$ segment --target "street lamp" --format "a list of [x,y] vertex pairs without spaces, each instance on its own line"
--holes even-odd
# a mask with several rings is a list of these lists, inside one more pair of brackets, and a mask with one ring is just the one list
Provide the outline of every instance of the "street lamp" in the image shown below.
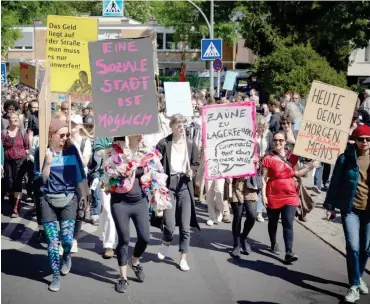
[[[195,4],[192,0],[186,0],[190,3],[198,10],[205,20],[209,30],[209,33],[210,39],[214,39],[214,0],[210,0],[211,4],[210,13],[210,22],[200,7]],[[210,92],[211,96],[213,96],[214,88],[214,78],[213,61],[210,61],[210,68],[209,72],[210,82]]]

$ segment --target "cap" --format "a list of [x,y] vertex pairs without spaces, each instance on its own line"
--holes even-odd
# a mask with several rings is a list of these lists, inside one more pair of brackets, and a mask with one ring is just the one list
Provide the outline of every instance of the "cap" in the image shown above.
[[355,137],[360,137],[365,136],[370,137],[370,127],[367,125],[362,125],[358,127],[353,131],[352,135]]
[[53,119],[50,124],[49,129],[49,137],[59,131],[61,128],[68,127],[68,125],[66,123],[59,119]]
[[83,122],[84,124],[88,124],[90,125],[94,124],[94,119],[92,115],[89,115],[83,118]]
[[83,124],[83,120],[81,116],[79,115],[73,115],[71,118],[71,122],[72,122],[78,125],[82,125]]
[[92,110],[93,109],[91,103],[88,103],[87,105],[83,107],[83,109],[87,109]]

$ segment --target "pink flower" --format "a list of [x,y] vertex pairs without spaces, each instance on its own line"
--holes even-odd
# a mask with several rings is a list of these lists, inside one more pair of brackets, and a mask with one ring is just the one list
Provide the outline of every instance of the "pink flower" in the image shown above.
[[123,150],[121,146],[118,142],[113,142],[112,144],[113,148],[116,153],[121,154],[123,153]]

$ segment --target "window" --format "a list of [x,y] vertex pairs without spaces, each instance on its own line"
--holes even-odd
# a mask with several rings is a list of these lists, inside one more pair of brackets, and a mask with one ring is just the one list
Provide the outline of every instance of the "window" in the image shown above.
[[164,49],[164,33],[157,33],[157,49],[161,50]]
[[33,48],[33,32],[25,32],[23,31],[22,33],[23,37],[15,41],[14,46],[12,49],[19,50],[32,50]]
[[174,34],[172,34],[166,33],[166,49],[169,50],[177,50],[179,49],[178,42],[177,44],[174,40]]

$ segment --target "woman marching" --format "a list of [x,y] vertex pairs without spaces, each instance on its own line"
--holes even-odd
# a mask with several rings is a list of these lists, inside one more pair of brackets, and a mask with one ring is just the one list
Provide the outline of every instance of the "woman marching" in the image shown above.
[[[111,210],[118,236],[117,257],[120,273],[120,277],[115,286],[116,291],[120,293],[126,293],[128,283],[127,276],[127,264],[131,267],[139,281],[143,282],[145,277],[144,272],[139,260],[142,255],[145,251],[150,237],[149,210],[148,201],[157,213],[171,207],[170,199],[168,195],[168,191],[165,186],[167,177],[163,172],[163,168],[160,161],[161,156],[159,152],[152,148],[146,148],[143,143],[143,135],[138,135],[125,138],[115,138],[113,145],[113,150],[110,154],[104,166],[104,183],[106,190],[111,193]],[[132,258],[128,260],[128,250],[130,239],[130,219],[132,219],[137,232],[137,239]]]
[[298,260],[298,256],[293,253],[293,223],[297,208],[300,204],[298,192],[298,185],[293,177],[301,177],[311,171],[314,167],[318,167],[320,163],[315,161],[305,168],[299,170],[297,165],[298,157],[292,154],[291,150],[285,150],[287,139],[284,131],[278,131],[273,136],[273,144],[274,148],[272,152],[265,156],[262,161],[263,168],[262,179],[262,197],[264,205],[267,207],[268,223],[268,230],[271,243],[271,251],[276,254],[280,254],[280,250],[276,240],[277,225],[279,220],[280,214],[282,218],[283,232],[286,253],[285,258],[286,263],[290,263]]
[[163,156],[162,163],[165,172],[169,177],[167,183],[173,208],[164,211],[163,218],[163,244],[158,253],[158,257],[161,261],[167,256],[170,244],[173,238],[173,234],[176,224],[179,225],[180,241],[179,247],[180,257],[179,268],[183,271],[188,271],[190,268],[186,259],[186,254],[188,253],[190,241],[190,227],[200,228],[197,222],[195,210],[194,188],[192,180],[196,169],[199,165],[198,149],[195,143],[190,139],[185,137],[186,118],[183,115],[178,114],[171,116],[170,125],[173,133],[163,139],[158,143],[157,148]]
[[[39,153],[39,148],[35,152],[35,176],[39,176],[41,185],[40,194],[41,218],[48,246],[48,255],[50,264],[53,274],[53,280],[49,287],[49,291],[58,291],[60,288],[60,272],[64,275],[68,274],[72,265],[70,250],[71,251],[78,204],[77,187],[85,177],[84,168],[78,150],[69,140],[68,126],[61,120],[53,119],[50,124],[49,129],[49,146],[46,151],[44,163],[40,174]],[[60,269],[59,242],[61,241],[63,248],[62,266]],[[58,220],[60,225],[60,239],[59,241]]]

